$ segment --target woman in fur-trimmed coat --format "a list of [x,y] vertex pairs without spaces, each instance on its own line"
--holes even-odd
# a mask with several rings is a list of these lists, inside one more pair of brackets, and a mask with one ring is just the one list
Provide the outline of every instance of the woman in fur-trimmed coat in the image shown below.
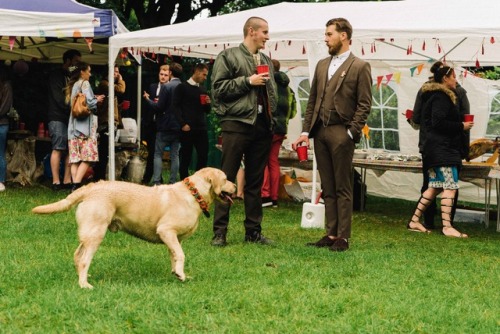
[[441,214],[443,226],[442,232],[445,236],[465,238],[466,234],[461,233],[452,226],[451,211],[456,192],[459,187],[458,182],[458,175],[465,153],[463,147],[464,139],[466,135],[465,131],[469,131],[473,127],[473,122],[463,122],[457,104],[457,98],[454,92],[457,84],[454,70],[448,66],[440,66],[434,74],[434,82],[426,84],[422,87],[424,105],[423,110],[423,121],[421,125],[425,128],[426,138],[423,149],[423,163],[429,176],[429,187],[421,196],[418,202],[414,213],[407,225],[408,230],[418,232],[430,232],[420,222],[420,218],[427,207],[436,196],[442,192],[441,201]]

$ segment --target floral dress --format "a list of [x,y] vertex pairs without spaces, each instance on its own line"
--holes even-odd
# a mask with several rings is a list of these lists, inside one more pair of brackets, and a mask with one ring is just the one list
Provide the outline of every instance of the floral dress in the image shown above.
[[98,162],[97,129],[97,117],[95,113],[97,109],[97,100],[88,81],[78,80],[73,86],[71,96],[71,102],[79,91],[86,95],[87,105],[92,112],[90,116],[81,119],[77,119],[70,115],[68,127],[69,163],[88,162]]

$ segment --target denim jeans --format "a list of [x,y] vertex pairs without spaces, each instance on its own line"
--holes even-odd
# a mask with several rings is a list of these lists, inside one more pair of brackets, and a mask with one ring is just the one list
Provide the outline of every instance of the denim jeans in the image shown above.
[[163,163],[163,153],[166,146],[170,146],[170,175],[169,184],[177,183],[177,177],[179,170],[179,157],[180,143],[179,134],[177,133],[157,132],[156,137],[154,160],[153,183],[160,183],[162,171]]
[[0,126],[0,183],[4,183],[6,178],[6,161],[5,156],[7,140],[7,135],[9,127],[8,124],[3,124],[1,125]]

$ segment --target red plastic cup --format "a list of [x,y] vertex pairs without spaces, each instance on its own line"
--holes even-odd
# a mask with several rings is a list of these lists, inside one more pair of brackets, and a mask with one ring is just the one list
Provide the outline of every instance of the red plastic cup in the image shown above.
[[123,100],[122,103],[122,110],[128,110],[130,107],[130,101],[126,100]]
[[19,125],[19,130],[25,130],[25,123],[24,122],[20,122]]
[[203,105],[208,104],[207,99],[208,99],[208,95],[204,94],[201,94],[200,97],[200,103]]
[[409,109],[406,110],[406,114],[405,114],[407,119],[411,119],[413,115],[413,110]]
[[474,120],[474,115],[472,114],[465,114],[464,117],[464,122],[473,122]]
[[261,65],[258,65],[257,68],[257,72],[258,74],[269,73],[269,65],[265,64]]
[[308,147],[305,145],[301,145],[303,146],[297,146],[296,150],[299,162],[304,162],[308,160]]

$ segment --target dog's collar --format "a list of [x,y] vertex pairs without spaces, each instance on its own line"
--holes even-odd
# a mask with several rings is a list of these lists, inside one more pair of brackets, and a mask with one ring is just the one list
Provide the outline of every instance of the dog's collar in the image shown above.
[[204,215],[208,218],[210,217],[210,213],[208,211],[208,206],[206,202],[198,191],[193,182],[190,181],[188,177],[183,180],[184,183],[190,191],[193,196],[198,203],[203,212]]

